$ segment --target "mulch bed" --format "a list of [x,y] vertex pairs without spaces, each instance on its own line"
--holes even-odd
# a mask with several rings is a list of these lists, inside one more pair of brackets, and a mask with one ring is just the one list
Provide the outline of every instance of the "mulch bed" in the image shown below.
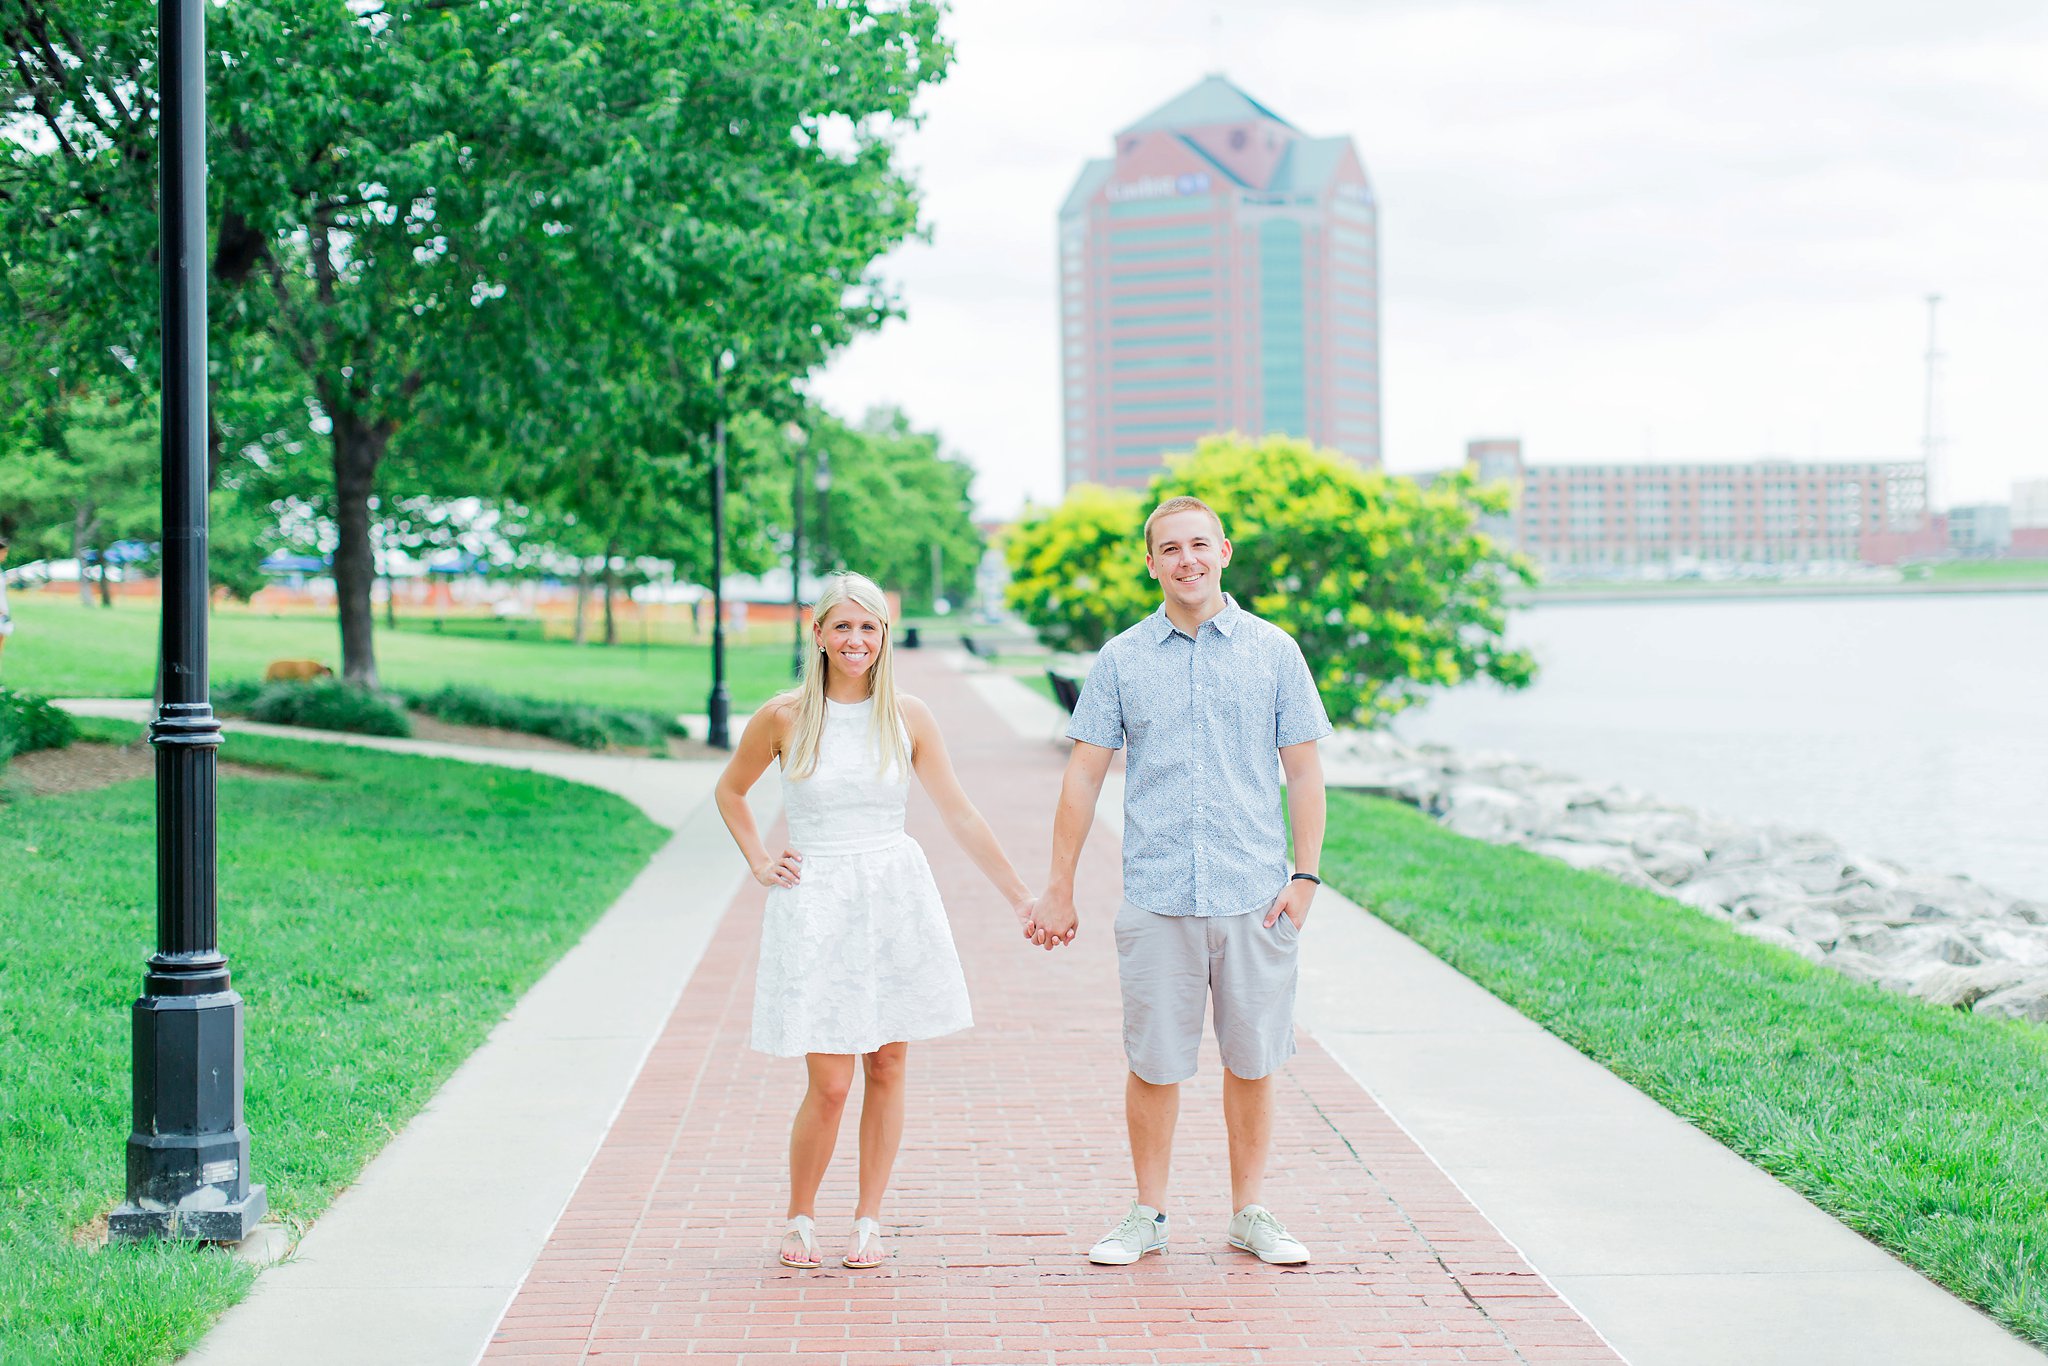
[[[9,777],[24,781],[35,796],[90,790],[119,782],[152,777],[155,772],[155,756],[147,742],[139,741],[125,745],[80,741],[62,749],[37,751],[15,757],[5,771]],[[269,779],[303,777],[308,775],[222,760],[217,767],[220,775]]]
[[[551,738],[498,728],[454,724],[417,712],[411,712],[413,738],[448,743],[523,750],[633,757],[646,757],[650,751],[637,747],[622,747],[601,751],[591,751]],[[669,737],[666,757],[679,760],[726,760],[728,751],[712,749],[700,740]]]
[[569,753],[587,753],[581,748],[553,738],[499,728],[451,723],[420,712],[410,712],[409,716],[414,739],[498,748]]
[[[119,782],[154,776],[154,753],[145,740],[125,745],[80,741],[62,749],[38,751],[15,757],[4,772],[38,796],[95,789]],[[453,724],[415,712],[411,715],[415,739],[509,749],[581,754],[591,752],[555,739],[497,728]],[[729,752],[710,748],[698,739],[669,739],[668,759],[724,762]],[[290,771],[222,760],[217,770],[221,775],[271,779],[307,776]],[[645,749],[619,749],[603,753],[628,756],[645,756]]]

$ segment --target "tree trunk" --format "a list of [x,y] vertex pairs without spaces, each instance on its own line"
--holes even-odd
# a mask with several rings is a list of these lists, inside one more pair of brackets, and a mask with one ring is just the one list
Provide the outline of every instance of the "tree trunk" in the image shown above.
[[111,608],[112,604],[108,576],[107,547],[97,547],[98,564],[96,577],[100,602],[102,608]]
[[370,534],[371,506],[376,469],[387,448],[391,433],[389,424],[370,425],[351,414],[330,409],[336,498],[335,513],[338,541],[333,557],[344,679],[370,689],[379,685],[374,650],[373,584],[377,572]]
[[587,558],[579,555],[577,559],[577,575],[573,638],[573,643],[579,646],[587,643],[588,604],[591,585],[591,574]]
[[617,626],[614,608],[614,598],[617,582],[617,576],[614,564],[618,544],[614,541],[606,545],[603,575],[604,645],[613,646],[618,642]]
[[79,601],[81,606],[91,606],[91,588],[86,569],[86,554],[90,548],[88,544],[93,520],[90,505],[82,503],[76,507],[72,532],[72,551],[77,568]]

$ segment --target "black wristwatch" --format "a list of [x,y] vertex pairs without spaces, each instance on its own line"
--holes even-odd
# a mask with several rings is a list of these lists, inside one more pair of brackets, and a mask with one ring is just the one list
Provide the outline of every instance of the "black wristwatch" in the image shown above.
[[1305,880],[1317,885],[1322,885],[1322,880],[1315,874],[1304,872],[1294,872],[1288,880]]

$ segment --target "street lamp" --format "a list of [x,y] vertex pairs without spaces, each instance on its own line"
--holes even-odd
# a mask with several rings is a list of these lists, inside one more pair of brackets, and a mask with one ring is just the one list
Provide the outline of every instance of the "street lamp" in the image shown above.
[[157,891],[156,952],[148,961],[142,995],[132,1007],[132,1131],[127,1141],[126,1201],[109,1215],[109,1237],[122,1240],[173,1238],[227,1242],[247,1238],[268,1207],[264,1186],[249,1183],[249,1135],[243,1121],[243,1008],[217,941],[216,760],[222,733],[208,694],[206,197],[204,179],[204,0],[162,0],[159,13],[160,149],[160,248],[162,331],[163,576],[160,703],[148,729],[156,764]]
[[804,503],[803,451],[806,435],[802,425],[792,422],[784,428],[784,436],[791,449],[793,470],[792,493],[793,512],[791,552],[793,637],[792,671],[795,677],[801,680],[805,658],[805,634],[802,609],[803,535],[805,514]]
[[819,497],[819,523],[817,561],[821,572],[829,571],[831,564],[829,552],[829,494],[833,484],[828,451],[822,448],[818,453],[815,477],[815,488]]
[[713,613],[713,684],[707,705],[708,717],[706,743],[712,748],[730,749],[729,728],[730,703],[725,678],[724,620],[723,605],[724,512],[726,464],[726,429],[724,409],[723,377],[732,369],[735,360],[733,352],[726,349],[714,362],[714,391],[717,408],[714,423],[713,458],[711,475],[713,563],[712,581]]

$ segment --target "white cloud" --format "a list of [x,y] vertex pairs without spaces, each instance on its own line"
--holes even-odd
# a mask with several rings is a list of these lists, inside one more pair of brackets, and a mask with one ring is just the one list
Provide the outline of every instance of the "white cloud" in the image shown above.
[[1925,293],[1942,292],[1948,488],[1957,499],[2002,498],[2012,478],[2048,473],[2041,390],[2048,356],[2048,11],[2029,1],[1836,0],[1796,6],[1749,0],[1647,6],[1607,0],[1271,0],[1258,6],[1169,0],[957,0],[949,26],[960,56],[907,149],[925,184],[934,238],[890,259],[910,317],[850,347],[815,387],[843,410],[897,401],[979,465],[982,505],[999,513],[1058,493],[1059,433],[1053,238],[1055,210],[1083,160],[1107,154],[1111,132],[1217,68],[1309,133],[1354,135],[1382,199],[1388,464],[1399,470],[1451,463],[1469,435],[1521,433],[1535,461],[1906,455],[1918,449]]

